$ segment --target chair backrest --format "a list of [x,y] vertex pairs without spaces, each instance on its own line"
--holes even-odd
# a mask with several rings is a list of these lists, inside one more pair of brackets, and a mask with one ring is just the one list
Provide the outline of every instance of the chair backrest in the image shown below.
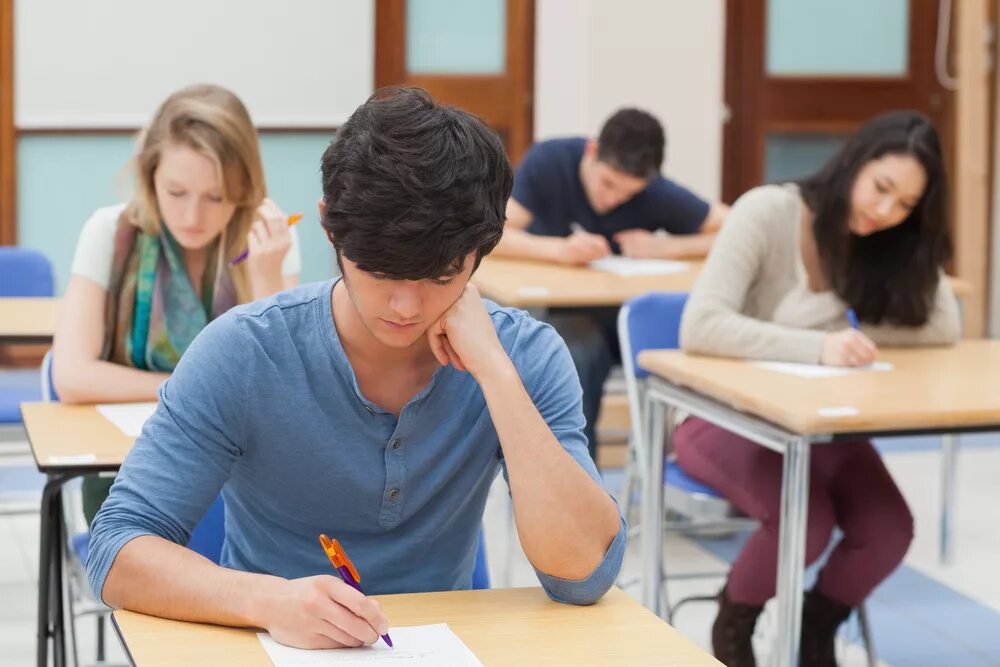
[[52,378],[52,351],[50,348],[44,355],[40,369],[40,375],[41,397],[43,402],[53,402],[60,400],[54,386]]
[[628,300],[618,312],[618,333],[629,404],[631,427],[633,441],[638,444],[643,443],[641,431],[642,420],[641,407],[643,399],[639,381],[647,377],[649,373],[637,365],[637,358],[640,352],[647,349],[676,349],[679,345],[679,333],[681,317],[688,298],[688,293],[664,292],[653,292]]
[[54,295],[53,271],[49,260],[41,253],[35,250],[12,246],[0,246],[0,297],[49,297]]
[[216,564],[220,563],[222,549],[225,537],[225,504],[221,492],[193,530],[187,546],[194,551],[209,559]]
[[474,568],[472,576],[472,589],[477,590],[490,589],[490,578],[486,550],[484,530],[480,530]]

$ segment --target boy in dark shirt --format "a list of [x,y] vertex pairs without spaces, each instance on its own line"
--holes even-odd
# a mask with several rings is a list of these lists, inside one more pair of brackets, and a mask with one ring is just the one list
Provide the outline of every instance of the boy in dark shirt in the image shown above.
[[[597,140],[582,138],[553,139],[532,146],[517,169],[512,196],[508,203],[504,236],[493,255],[581,266],[612,253],[637,258],[683,259],[705,257],[729,208],[722,203],[709,203],[660,174],[665,148],[664,129],[652,115],[637,109],[620,109],[605,123]],[[596,457],[595,423],[598,417],[603,386],[613,363],[620,361],[616,329],[617,308],[552,309],[549,319],[567,342],[583,386],[587,437],[591,455]]]

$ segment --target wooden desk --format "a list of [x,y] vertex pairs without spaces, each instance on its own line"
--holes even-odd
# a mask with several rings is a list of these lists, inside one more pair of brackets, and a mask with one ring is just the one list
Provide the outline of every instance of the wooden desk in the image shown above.
[[[540,588],[523,588],[377,596],[392,624],[398,626],[446,622],[485,666],[567,665],[590,666],[692,666],[717,667],[721,664],[618,589],[613,589],[598,604],[583,608],[551,602]],[[233,665],[244,667],[272,667],[253,630],[227,628],[167,620],[119,610],[112,615],[120,637],[135,667]]]
[[[894,364],[891,372],[868,372],[832,378],[803,378],[769,371],[744,361],[687,355],[679,351],[643,351],[638,358],[642,367],[674,384],[682,385],[741,411],[754,414],[797,434],[810,435],[912,431],[948,431],[953,427],[994,426],[1000,424],[1000,340],[969,340],[952,347],[892,349],[880,349],[879,360]],[[831,407],[854,407],[858,414],[823,417],[819,410]]]
[[51,342],[54,335],[60,298],[18,298],[2,297],[0,301],[0,344],[34,344]]
[[[949,534],[951,498],[954,487],[954,433],[1000,430],[1000,341],[975,340],[948,347],[881,350],[880,359],[895,365],[890,372],[868,372],[830,378],[802,378],[757,368],[746,361],[692,356],[676,351],[643,351],[638,358],[639,365],[652,373],[647,382],[650,432],[643,437],[649,461],[660,462],[648,479],[662,478],[663,436],[672,423],[669,413],[676,409],[702,418],[785,455],[780,522],[778,582],[778,666],[798,665],[798,657],[810,447],[815,444],[883,435],[941,433],[949,435],[944,440],[942,535]],[[661,540],[644,540],[643,576],[644,602],[654,610],[660,607],[659,578],[662,547]],[[646,535],[659,534],[663,490],[661,484],[648,484],[643,497],[643,530]],[[827,408],[852,408],[832,415]]]
[[569,267],[540,262],[488,257],[481,264],[472,279],[482,295],[503,305],[521,308],[584,306],[618,306],[633,297],[652,291],[690,291],[702,267],[702,261],[693,261],[686,272],[658,276],[624,277],[584,267]]
[[[571,267],[536,261],[486,257],[471,280],[484,296],[503,305],[521,308],[584,306],[611,306],[620,305],[632,297],[653,291],[668,291],[689,292],[703,267],[703,261],[697,260],[689,262],[691,266],[687,272],[660,276],[624,277],[583,267]],[[964,279],[948,276],[948,280],[954,292],[960,299],[972,293],[972,285]]]
[[117,470],[134,443],[134,438],[128,436],[98,412],[94,405],[69,405],[53,402],[49,403],[26,403],[21,406],[22,419],[39,472],[64,472],[68,465],[74,468],[92,468],[96,471]]
[[134,443],[134,439],[128,436],[98,413],[95,406],[71,406],[58,403],[23,403],[20,408],[25,430],[38,468],[48,476],[43,490],[40,513],[40,534],[38,608],[37,666],[48,667],[49,638],[53,640],[53,664],[57,667],[67,664],[66,653],[62,582],[63,560],[63,520],[61,490],[65,483],[81,475],[117,470]]

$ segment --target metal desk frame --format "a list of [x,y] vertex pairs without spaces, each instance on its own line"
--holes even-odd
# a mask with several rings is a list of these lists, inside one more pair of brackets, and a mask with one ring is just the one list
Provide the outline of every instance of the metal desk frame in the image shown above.
[[[646,445],[651,467],[659,463],[659,470],[651,470],[648,479],[662,479],[664,438],[673,438],[673,413],[678,410],[699,417],[783,455],[782,491],[780,509],[778,574],[777,580],[778,630],[777,665],[785,667],[797,665],[799,656],[810,458],[811,447],[815,444],[869,438],[879,436],[934,434],[943,434],[942,480],[943,488],[941,557],[950,557],[951,547],[950,535],[952,518],[956,449],[955,432],[998,431],[998,425],[958,427],[948,429],[914,429],[805,435],[794,433],[761,418],[748,414],[698,392],[651,374],[647,380],[644,410]],[[662,611],[662,591],[658,584],[662,558],[661,519],[663,503],[663,485],[645,484],[642,507],[643,558],[642,571],[642,600],[645,605],[659,615]]]

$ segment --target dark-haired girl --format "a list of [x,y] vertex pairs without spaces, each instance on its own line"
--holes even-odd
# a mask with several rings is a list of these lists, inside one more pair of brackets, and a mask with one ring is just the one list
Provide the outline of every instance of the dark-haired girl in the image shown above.
[[[818,173],[800,182],[754,188],[736,202],[695,287],[681,322],[681,345],[685,351],[714,355],[846,366],[866,366],[877,358],[879,346],[953,344],[960,336],[959,310],[941,269],[951,250],[946,221],[946,183],[938,137],[929,120],[916,112],[900,111],[880,115],[863,126]],[[912,539],[912,517],[901,494],[870,441],[829,443],[812,448],[806,560],[811,563],[823,553],[836,526],[844,533],[806,597],[803,612],[802,665],[834,666],[834,637],[837,627],[902,560]],[[712,630],[715,655],[730,667],[755,665],[750,639],[763,604],[775,594],[782,456],[693,416],[678,426],[675,439],[678,462],[687,473],[718,489],[741,510],[761,523],[739,554],[720,597],[720,610]],[[860,330],[850,327],[846,311],[852,308],[860,321]]]

